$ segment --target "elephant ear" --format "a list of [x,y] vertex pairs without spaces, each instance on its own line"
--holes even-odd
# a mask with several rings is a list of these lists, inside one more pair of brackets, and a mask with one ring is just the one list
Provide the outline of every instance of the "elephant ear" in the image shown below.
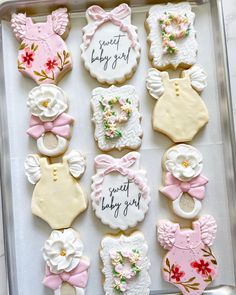
[[30,183],[35,184],[40,180],[41,176],[41,170],[40,166],[39,157],[38,156],[33,154],[29,154],[26,159],[24,163],[25,171],[26,177],[27,175],[28,180]]
[[195,65],[189,69],[185,71],[185,75],[186,73],[189,75],[191,82],[192,87],[196,90],[196,91],[201,92],[207,87],[207,81],[206,83],[207,76],[206,72],[198,65]]
[[21,13],[15,14],[17,13],[13,13],[11,19],[11,26],[15,35],[16,39],[21,42],[25,36],[26,32],[26,14]]
[[150,68],[148,71],[148,74],[146,80],[146,87],[149,93],[153,98],[158,99],[162,96],[164,92],[164,88],[161,75],[161,72],[154,68]]
[[208,246],[211,246],[213,243],[216,235],[217,229],[217,225],[215,219],[210,215],[204,215],[206,216],[202,216],[199,220],[201,234],[201,238],[204,244]]
[[61,36],[65,33],[68,27],[69,23],[69,17],[66,8],[60,8],[52,12],[52,19],[53,29],[55,33]]
[[166,250],[170,250],[173,246],[175,243],[175,235],[177,230],[179,226],[178,224],[173,223],[169,221],[161,221],[158,227],[157,228],[157,237],[158,241],[162,247]]
[[84,173],[85,169],[85,157],[79,152],[74,150],[64,157],[68,160],[67,161],[69,166],[69,170],[72,176],[76,178],[78,178]]

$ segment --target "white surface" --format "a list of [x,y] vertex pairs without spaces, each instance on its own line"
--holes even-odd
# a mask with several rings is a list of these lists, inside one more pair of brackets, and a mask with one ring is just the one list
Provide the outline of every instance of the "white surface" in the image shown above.
[[[27,110],[24,102],[28,91],[34,86],[32,81],[20,76],[15,69],[15,60],[8,59],[8,71],[11,71],[11,80],[16,79],[16,87],[8,89],[9,105],[14,101],[17,112],[24,115],[25,120],[17,121],[17,130],[12,130],[13,138],[17,131],[16,141],[12,144],[12,155],[17,152],[16,147],[22,146],[21,159],[13,158],[12,165],[18,167],[19,173],[15,179],[15,205],[21,204],[24,210],[18,210],[15,214],[21,223],[17,224],[19,228],[17,238],[18,252],[19,273],[23,276],[19,279],[21,287],[20,295],[32,295],[53,294],[50,290],[43,289],[41,282],[43,267],[43,262],[39,252],[39,245],[42,245],[50,233],[49,227],[39,219],[30,215],[30,200],[33,187],[27,184],[23,172],[23,165],[24,156],[30,151],[36,151],[35,144],[30,141],[25,134],[27,126]],[[226,249],[227,245],[220,242],[219,236],[228,235],[227,226],[222,227],[222,220],[219,216],[224,216],[224,212],[218,208],[226,208],[224,186],[220,192],[220,186],[216,180],[220,175],[220,161],[216,163],[209,146],[202,143],[219,143],[214,146],[216,154],[221,155],[220,135],[217,126],[209,132],[212,125],[219,126],[219,121],[215,96],[213,87],[214,71],[209,71],[208,67],[214,57],[204,56],[205,50],[204,43],[210,44],[204,40],[208,33],[207,26],[201,30],[197,27],[199,45],[199,60],[205,67],[212,80],[208,81],[209,85],[203,96],[206,103],[211,105],[210,112],[211,120],[204,132],[193,141],[200,149],[203,154],[205,167],[204,173],[211,180],[208,186],[207,206],[203,211],[214,214],[218,219],[219,229],[214,249],[218,258],[220,253],[228,252],[232,249]],[[59,86],[66,90],[71,100],[69,113],[77,118],[72,138],[71,147],[86,151],[96,147],[93,137],[93,127],[90,121],[89,94],[90,90],[98,85],[83,68],[79,60],[80,55],[78,40],[81,40],[80,26],[85,24],[85,20],[77,21],[72,24],[72,30],[68,39],[69,48],[75,48],[72,53],[74,64],[73,72],[65,77]],[[143,230],[150,246],[150,251],[162,255],[155,239],[155,229],[154,224],[148,237],[145,228],[154,220],[168,217],[169,212],[166,200],[162,197],[158,198],[157,187],[160,176],[160,161],[163,150],[159,149],[167,146],[171,143],[159,134],[150,132],[144,134],[143,147],[147,147],[148,151],[142,153],[141,161],[144,167],[156,177],[148,179],[152,190],[152,200],[150,209],[144,222],[139,228]],[[90,207],[86,213],[80,216],[74,224],[74,228],[79,229],[85,246],[85,251],[88,255],[95,254],[97,258],[92,259],[93,267],[91,271],[94,282],[100,282],[101,278],[98,254],[99,243],[103,233],[112,232],[109,228],[101,225],[99,220],[95,216]],[[231,76],[232,90],[234,105],[234,110],[236,114],[236,85],[234,81],[236,74],[236,61],[234,56],[236,48],[236,34],[235,30],[236,16],[236,3],[232,0],[223,0],[224,3]],[[232,282],[233,276],[231,269],[232,265],[228,254],[221,263],[221,275],[215,284]],[[147,35],[141,26],[139,32],[143,47],[141,63],[136,73],[130,83],[136,84],[139,76],[143,77],[142,67],[148,64],[145,40]],[[151,272],[153,276],[153,286],[160,288],[169,286],[160,279],[160,258],[157,254],[152,260]],[[138,90],[143,100],[141,104],[141,113],[150,113],[155,102],[147,95],[143,85],[138,85]],[[6,295],[4,272],[2,238],[2,231],[0,237],[0,295]],[[89,194],[89,186],[93,168],[92,153],[88,157],[87,170],[82,179],[82,184]],[[16,56],[17,41],[13,40],[9,27],[6,38],[9,43],[8,52],[10,56]],[[153,168],[151,162],[145,160],[154,147],[158,147],[154,160],[156,164]],[[150,115],[143,118],[143,126],[151,130],[150,121]],[[217,201],[217,211],[212,212],[216,194],[221,197]],[[91,139],[85,143],[85,126],[89,126],[89,132],[86,136]],[[85,229],[85,223],[92,229],[88,236]],[[93,294],[91,284],[89,284],[87,295]],[[90,236],[94,238],[92,243],[87,243]],[[133,24],[137,24],[138,16],[135,16]],[[212,171],[218,174],[212,179]],[[197,23],[204,20],[199,16]],[[16,99],[15,93],[21,93]],[[31,241],[30,245],[22,241]],[[21,291],[27,286],[27,292]],[[160,146],[160,138],[164,144]],[[81,77],[80,83],[78,83],[78,77]],[[13,112],[11,118],[15,118]],[[34,264],[28,264],[33,260]],[[27,276],[23,271],[27,270]],[[32,239],[32,232],[35,238]],[[80,93],[79,98],[76,93]],[[31,287],[28,282],[32,282]],[[82,107],[78,108],[80,103]]]

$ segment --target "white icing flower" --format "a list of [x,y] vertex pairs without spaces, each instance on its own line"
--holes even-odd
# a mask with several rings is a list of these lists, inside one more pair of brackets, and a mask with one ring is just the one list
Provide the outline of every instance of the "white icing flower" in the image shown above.
[[167,156],[166,157],[167,159],[165,163],[166,169],[170,172],[177,178],[182,181],[188,181],[193,178],[197,176],[201,173],[203,167],[202,160],[202,156],[200,152],[195,148],[189,145],[180,144],[174,148],[167,152]]
[[49,238],[46,242],[42,250],[43,254],[43,257],[47,264],[51,272],[56,274],[64,272],[69,272],[75,268],[79,264],[83,251],[83,245],[80,239],[78,239],[76,232],[72,229],[65,229],[63,232],[58,230],[54,230],[51,234]]
[[27,102],[27,105],[30,109],[32,115],[39,117],[43,121],[52,121],[68,108],[67,97],[65,93],[62,89],[55,85],[49,84],[44,84],[39,86],[32,89],[29,94]]

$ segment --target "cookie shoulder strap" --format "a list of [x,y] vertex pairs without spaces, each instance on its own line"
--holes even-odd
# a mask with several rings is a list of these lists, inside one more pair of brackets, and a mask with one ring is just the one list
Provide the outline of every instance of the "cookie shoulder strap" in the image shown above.
[[40,159],[38,155],[33,154],[29,154],[26,159],[24,163],[25,171],[25,173],[27,177],[29,182],[33,184],[36,184],[41,178],[41,174]]
[[204,244],[208,246],[210,246],[213,244],[216,234],[217,229],[217,225],[215,219],[210,215],[204,215],[206,216],[202,216],[198,221],[200,227],[201,239]]
[[189,76],[191,85],[196,91],[201,92],[207,87],[207,81],[206,83],[207,76],[206,72],[202,69],[202,67],[198,65],[195,65],[189,69],[184,71],[183,74],[183,76]]
[[68,155],[64,156],[64,159],[67,160],[68,166],[69,166],[69,170],[72,176],[76,178],[78,178],[84,173],[85,169],[85,157],[80,152],[73,150]]
[[175,223],[173,223],[169,221],[160,221],[159,225],[157,228],[157,238],[160,244],[164,249],[169,250],[172,248],[175,243],[175,236],[177,231],[179,227],[179,225]]
[[148,73],[146,79],[146,86],[149,93],[153,98],[158,99],[163,95],[164,91],[163,77],[162,73],[158,70],[154,68],[150,68],[149,70],[148,68]]
[[27,17],[25,13],[17,13],[19,14],[13,13],[11,19],[11,26],[15,35],[16,39],[21,42],[24,38],[26,34],[26,27]]
[[52,22],[53,31],[57,34],[61,36],[65,33],[69,25],[69,18],[67,10],[67,8],[60,8],[52,12],[51,16]]

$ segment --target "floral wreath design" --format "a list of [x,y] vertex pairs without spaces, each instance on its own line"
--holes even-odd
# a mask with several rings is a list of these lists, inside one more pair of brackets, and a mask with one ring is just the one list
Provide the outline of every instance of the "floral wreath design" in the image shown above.
[[[165,12],[159,19],[159,24],[160,24],[163,43],[163,53],[166,54],[175,54],[178,50],[175,40],[179,39],[183,39],[189,35],[191,23],[188,18],[186,14],[184,15],[179,15]],[[174,24],[175,28],[173,28],[172,24]]]
[[[62,53],[57,52],[55,57],[47,59],[44,65],[45,69],[40,72],[34,70],[34,74],[39,77],[38,81],[41,82],[47,79],[51,80],[55,80],[55,75],[54,71],[57,69],[61,72],[64,68],[70,62],[69,57],[70,57],[70,53],[64,50],[63,51]],[[35,53],[39,46],[34,43],[30,46],[23,42],[20,46],[19,50],[24,50],[24,51],[21,55],[19,60],[18,58],[18,69],[20,70],[24,70],[27,68],[31,68],[33,64],[35,58]]]
[[128,290],[128,281],[132,279],[138,275],[141,271],[141,257],[140,253],[137,249],[133,249],[130,251],[125,251],[127,250],[121,251],[113,251],[113,249],[110,253],[110,256],[112,265],[112,269],[114,280],[113,288],[117,291],[122,293]]
[[[105,138],[108,139],[114,139],[122,137],[122,133],[118,126],[118,124],[127,122],[129,119],[132,113],[132,106],[131,108],[132,103],[131,103],[130,99],[126,98],[126,99],[119,97],[115,97],[108,99],[102,97],[102,100],[99,101],[101,108],[103,112],[103,125],[105,132]],[[118,103],[120,105],[121,109],[121,113],[119,115],[114,109],[114,105]]]

